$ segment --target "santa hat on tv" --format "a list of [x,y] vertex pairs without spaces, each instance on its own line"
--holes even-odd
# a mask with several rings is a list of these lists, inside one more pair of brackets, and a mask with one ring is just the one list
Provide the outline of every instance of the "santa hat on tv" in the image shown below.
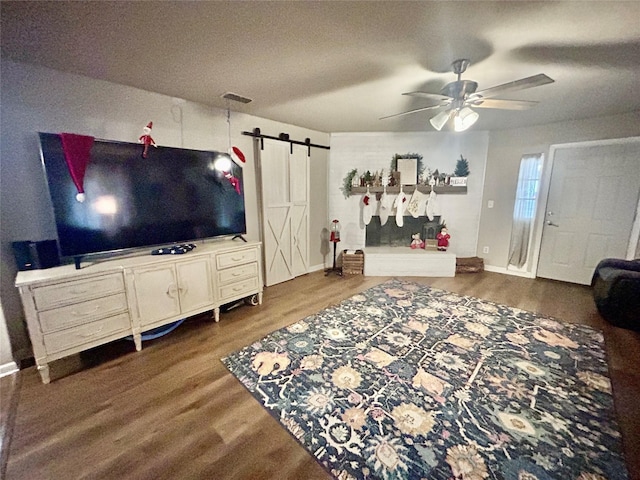
[[90,152],[94,141],[94,137],[68,133],[61,133],[60,136],[65,159],[70,174],[78,192],[75,199],[79,202],[83,202],[85,198],[83,183],[86,169],[90,159]]
[[151,129],[153,128],[153,122],[151,121],[147,124],[146,128]]

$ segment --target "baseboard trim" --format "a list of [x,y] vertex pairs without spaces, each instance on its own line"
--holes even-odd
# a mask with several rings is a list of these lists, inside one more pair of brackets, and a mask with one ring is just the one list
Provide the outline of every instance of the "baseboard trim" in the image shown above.
[[0,378],[5,376],[10,375],[19,371],[18,367],[16,363],[12,361],[4,364],[0,366]]
[[316,272],[317,271],[321,271],[325,269],[326,268],[324,264],[320,264],[311,267],[308,269],[308,273]]
[[531,272],[523,272],[506,269],[508,268],[488,265],[485,265],[484,268],[486,271],[516,276],[527,278],[536,278]]

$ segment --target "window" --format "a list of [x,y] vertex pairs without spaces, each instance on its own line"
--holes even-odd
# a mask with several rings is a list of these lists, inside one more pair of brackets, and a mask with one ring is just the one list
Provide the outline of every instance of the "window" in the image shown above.
[[543,154],[524,155],[521,160],[519,174],[514,210],[509,257],[509,264],[521,269],[527,264],[528,255],[536,212],[542,169]]

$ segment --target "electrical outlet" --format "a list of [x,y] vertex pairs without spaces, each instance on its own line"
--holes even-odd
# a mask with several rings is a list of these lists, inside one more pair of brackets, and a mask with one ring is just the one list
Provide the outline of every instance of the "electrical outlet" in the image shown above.
[[489,248],[490,247],[487,246],[483,247],[483,252],[484,254],[488,254],[489,252]]
[[488,200],[487,205],[488,208],[490,209],[494,207],[494,201],[492,200]]

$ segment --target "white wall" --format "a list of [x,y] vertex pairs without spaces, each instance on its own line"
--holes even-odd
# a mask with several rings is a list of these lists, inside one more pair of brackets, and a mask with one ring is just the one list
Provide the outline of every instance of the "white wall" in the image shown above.
[[[478,249],[479,255],[484,257],[485,265],[497,268],[499,272],[507,267],[513,212],[520,161],[523,154],[542,153],[548,158],[551,145],[578,142],[630,137],[640,135],[640,111],[626,114],[571,121],[533,127],[496,131],[490,132],[488,154],[479,234]],[[489,247],[489,254],[480,254],[484,246]],[[494,207],[489,209],[486,203],[490,200],[494,200]]]
[[[1,116],[0,159],[0,295],[15,359],[23,359],[32,356],[23,321],[23,314],[17,291],[13,285],[16,269],[10,246],[10,241],[56,239],[55,224],[40,159],[37,132],[70,132],[119,141],[136,142],[146,124],[153,120],[153,137],[158,145],[189,148],[226,151],[229,142],[226,111],[195,103],[180,101],[164,95],[30,65],[2,60],[0,111]],[[264,134],[276,136],[284,131],[293,139],[302,140],[309,137],[314,144],[328,145],[331,137],[327,134],[243,114],[231,112],[231,143],[239,147],[247,157],[244,173],[244,187],[247,218],[247,238],[255,240],[260,238],[253,139],[240,133],[259,127]],[[321,231],[327,224],[326,174],[328,151],[312,148],[312,189],[310,265],[321,265],[324,261]]]
[[[442,217],[448,227],[451,237],[449,250],[462,257],[474,256],[476,251],[485,167],[487,156],[489,133],[481,132],[449,133],[336,133],[331,135],[331,146],[329,168],[329,217],[338,219],[342,227],[340,249],[362,248],[365,244],[365,226],[362,220],[362,194],[355,194],[345,200],[341,189],[344,177],[355,167],[360,174],[367,170],[374,171],[384,169],[388,173],[394,154],[418,153],[422,155],[424,167],[452,174],[461,155],[468,160],[470,173],[466,194],[438,194],[438,203]],[[407,231],[407,245],[410,244],[412,232]]]

